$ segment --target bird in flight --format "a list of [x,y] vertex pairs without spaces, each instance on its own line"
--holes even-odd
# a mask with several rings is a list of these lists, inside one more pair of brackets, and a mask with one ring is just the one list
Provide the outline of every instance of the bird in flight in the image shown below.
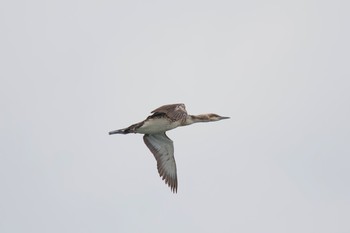
[[116,134],[124,134],[135,133],[144,134],[143,138],[144,142],[156,159],[158,172],[160,176],[171,189],[172,192],[176,193],[178,188],[176,165],[174,157],[174,150],[173,141],[166,135],[166,131],[174,129],[180,126],[186,126],[194,123],[218,121],[225,119],[229,119],[229,117],[223,117],[213,113],[197,115],[188,115],[184,104],[180,103],[181,104],[171,104],[162,106],[152,111],[152,115],[148,116],[145,120],[125,128],[109,132],[109,135]]

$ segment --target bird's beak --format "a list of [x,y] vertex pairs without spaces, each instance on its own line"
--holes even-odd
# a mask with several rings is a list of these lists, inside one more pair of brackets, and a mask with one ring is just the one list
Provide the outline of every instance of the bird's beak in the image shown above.
[[226,117],[222,116],[221,115],[220,120],[226,119],[230,119],[230,117]]

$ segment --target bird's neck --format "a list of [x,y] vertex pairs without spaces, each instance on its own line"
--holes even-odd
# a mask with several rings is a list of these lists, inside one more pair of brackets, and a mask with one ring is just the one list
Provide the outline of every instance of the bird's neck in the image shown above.
[[209,122],[210,120],[209,116],[206,114],[202,114],[198,115],[188,115],[186,120],[184,124],[185,125],[189,125],[195,123],[205,122]]

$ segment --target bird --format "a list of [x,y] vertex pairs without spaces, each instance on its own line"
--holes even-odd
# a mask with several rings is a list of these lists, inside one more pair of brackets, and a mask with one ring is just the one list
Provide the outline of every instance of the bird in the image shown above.
[[143,139],[144,142],[156,159],[158,172],[160,176],[170,188],[173,193],[177,193],[178,185],[176,165],[174,155],[174,148],[173,141],[166,135],[166,131],[174,129],[181,126],[185,126],[201,122],[211,122],[231,118],[222,116],[212,113],[196,115],[188,115],[186,109],[185,104],[181,103],[176,104],[170,104],[164,105],[152,111],[150,116],[149,116],[144,120],[138,123],[132,125],[126,128],[110,131],[108,135],[119,134],[128,134],[133,133],[144,134]]

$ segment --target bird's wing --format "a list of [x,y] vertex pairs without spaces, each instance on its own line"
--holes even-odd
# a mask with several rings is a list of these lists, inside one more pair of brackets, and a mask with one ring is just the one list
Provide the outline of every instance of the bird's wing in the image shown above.
[[171,104],[169,105],[165,105],[158,108],[152,111],[151,113],[155,113],[155,114],[159,113],[163,113],[167,115],[170,118],[176,121],[178,120],[185,119],[187,116],[187,112],[184,104]]
[[152,153],[157,161],[157,166],[159,174],[165,182],[170,187],[173,192],[177,192],[177,178],[176,165],[174,157],[174,152],[173,141],[166,136],[165,131],[161,133],[153,134],[145,134],[143,138],[145,143]]

